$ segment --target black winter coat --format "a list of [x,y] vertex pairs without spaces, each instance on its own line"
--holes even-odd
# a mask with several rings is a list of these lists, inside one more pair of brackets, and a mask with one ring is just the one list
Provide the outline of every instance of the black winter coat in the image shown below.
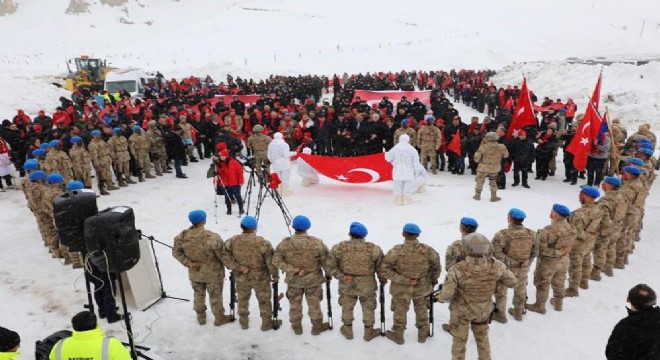
[[528,137],[523,140],[516,138],[511,141],[509,149],[511,159],[515,162],[521,164],[531,165],[534,161],[535,157],[535,149],[533,140]]
[[183,143],[181,136],[172,131],[167,132],[165,139],[166,141],[166,151],[169,158],[177,160],[181,160],[185,159],[186,155],[186,149]]
[[606,347],[606,356],[608,360],[656,360],[660,359],[660,307],[655,307],[635,312],[628,310],[629,316],[623,319],[614,327]]

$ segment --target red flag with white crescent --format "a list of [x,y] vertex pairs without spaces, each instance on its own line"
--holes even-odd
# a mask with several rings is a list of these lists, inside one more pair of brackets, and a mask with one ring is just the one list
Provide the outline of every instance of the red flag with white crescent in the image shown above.
[[527,87],[526,78],[524,78],[521,88],[521,92],[512,115],[512,119],[507,132],[507,139],[511,139],[516,136],[518,130],[520,130],[527,126],[534,125],[534,126],[538,125],[536,117],[535,117],[529,92]]
[[576,169],[580,171],[585,171],[587,162],[588,155],[592,148],[595,139],[597,139],[600,129],[602,121],[595,108],[593,103],[589,103],[584,117],[571,142],[566,150],[574,155],[573,164]]
[[343,182],[350,183],[372,183],[388,181],[392,180],[392,165],[385,160],[384,152],[372,155],[351,157],[332,157],[312,155],[300,153],[299,157],[320,173],[332,179]]

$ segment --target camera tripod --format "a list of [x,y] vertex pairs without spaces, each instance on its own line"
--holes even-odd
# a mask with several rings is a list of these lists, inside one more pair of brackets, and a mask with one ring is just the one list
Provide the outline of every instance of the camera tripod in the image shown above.
[[270,178],[267,169],[267,165],[263,164],[260,170],[256,170],[256,166],[252,168],[249,177],[244,198],[246,202],[246,215],[250,215],[251,197],[254,186],[258,181],[259,187],[257,194],[257,200],[255,208],[255,217],[259,219],[263,203],[266,198],[270,197],[280,209],[289,233],[290,233],[290,226],[292,221],[292,217],[277,188],[273,188],[270,183]]

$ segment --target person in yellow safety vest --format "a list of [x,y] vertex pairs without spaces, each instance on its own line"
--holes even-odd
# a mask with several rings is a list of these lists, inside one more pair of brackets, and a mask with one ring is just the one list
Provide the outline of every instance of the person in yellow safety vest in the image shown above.
[[0,326],[0,360],[16,360],[19,353],[18,350],[20,348],[20,344],[21,340],[19,334],[9,329]]
[[116,91],[116,92],[112,94],[116,102],[120,102],[122,100],[122,96],[120,92],[118,91]]
[[73,333],[72,337],[60,340],[52,349],[49,356],[49,360],[62,360],[77,359],[100,360],[130,360],[131,356],[129,352],[120,341],[115,338],[104,336],[104,333],[97,324],[97,319],[95,313],[88,311],[84,311],[75,315],[72,319]]

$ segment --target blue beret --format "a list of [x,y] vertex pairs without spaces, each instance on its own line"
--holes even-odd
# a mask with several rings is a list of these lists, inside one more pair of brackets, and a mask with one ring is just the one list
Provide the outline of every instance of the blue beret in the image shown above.
[[627,163],[639,166],[643,166],[643,160],[635,157],[631,158],[630,157],[627,161]]
[[45,150],[49,148],[50,147],[48,142],[44,142],[46,143],[42,143],[39,147],[39,149]]
[[32,155],[36,157],[43,156],[45,154],[45,150],[40,148],[38,149],[33,150]]
[[62,183],[63,180],[63,176],[61,174],[57,173],[52,173],[46,177],[46,182],[49,184],[58,184]]
[[361,223],[357,222],[352,222],[350,225],[349,232],[350,234],[361,237],[366,237],[368,233],[366,226]]
[[30,173],[28,177],[30,181],[35,182],[44,179],[46,176],[45,172],[40,170],[38,170],[31,173]]
[[620,187],[622,184],[621,180],[617,177],[613,176],[606,176],[604,179],[604,181],[616,187]]
[[258,221],[255,217],[251,216],[246,216],[241,220],[240,224],[247,229],[256,229],[258,225]]
[[640,144],[652,144],[651,141],[645,138],[642,138],[638,140],[637,141],[638,146]]
[[560,215],[564,217],[567,217],[571,215],[571,210],[570,212],[569,208],[564,205],[560,204],[554,204],[552,208],[553,211]]
[[24,163],[23,168],[25,170],[31,171],[37,169],[39,165],[38,160],[34,159],[29,159]]
[[49,147],[56,147],[60,145],[60,141],[58,140],[51,140],[49,143]]
[[132,128],[133,133],[134,132],[138,132],[142,130],[140,126],[136,125],[135,124]]
[[411,223],[406,223],[403,228],[403,232],[411,234],[417,235],[421,233],[421,230],[419,226],[415,224]]
[[638,176],[641,174],[641,170],[635,167],[631,166],[625,166],[623,169],[623,171],[627,172],[633,175]]
[[189,213],[188,218],[190,222],[194,225],[201,223],[205,221],[206,221],[207,216],[205,212],[201,210],[194,210]]
[[467,226],[479,227],[478,226],[478,222],[473,218],[467,217],[463,217],[460,222],[460,224]]
[[596,198],[600,197],[600,191],[596,188],[592,186],[585,186],[581,188],[581,193],[584,193],[585,195],[595,199]]
[[284,117],[288,117],[292,115],[291,114],[290,112],[284,112]]
[[432,116],[427,116],[425,119],[427,122],[433,121],[436,119]]
[[408,119],[403,119],[400,123],[400,125],[404,125],[409,123]]
[[84,184],[81,182],[76,180],[72,180],[68,182],[66,186],[66,190],[71,190],[69,191],[75,190],[79,190],[84,188]]
[[650,157],[651,156],[653,155],[653,150],[645,148],[641,148],[637,150],[638,153],[642,153]]
[[91,136],[99,136],[101,135],[101,131],[99,130],[94,130],[90,132]]
[[644,142],[646,143],[638,143],[638,148],[642,148],[647,149],[654,150],[654,149],[653,145],[649,142]]
[[293,219],[292,223],[292,227],[296,230],[300,231],[304,231],[308,230],[311,226],[311,221],[307,217],[302,215],[298,215]]
[[121,129],[117,127],[116,127],[112,129],[112,132],[116,134],[119,134],[121,131]]
[[513,208],[509,210],[508,215],[512,217],[514,219],[523,220],[526,218],[526,214],[525,212],[521,210],[516,208]]
[[74,144],[78,143],[82,141],[82,138],[78,136],[75,136],[70,139],[70,142]]

